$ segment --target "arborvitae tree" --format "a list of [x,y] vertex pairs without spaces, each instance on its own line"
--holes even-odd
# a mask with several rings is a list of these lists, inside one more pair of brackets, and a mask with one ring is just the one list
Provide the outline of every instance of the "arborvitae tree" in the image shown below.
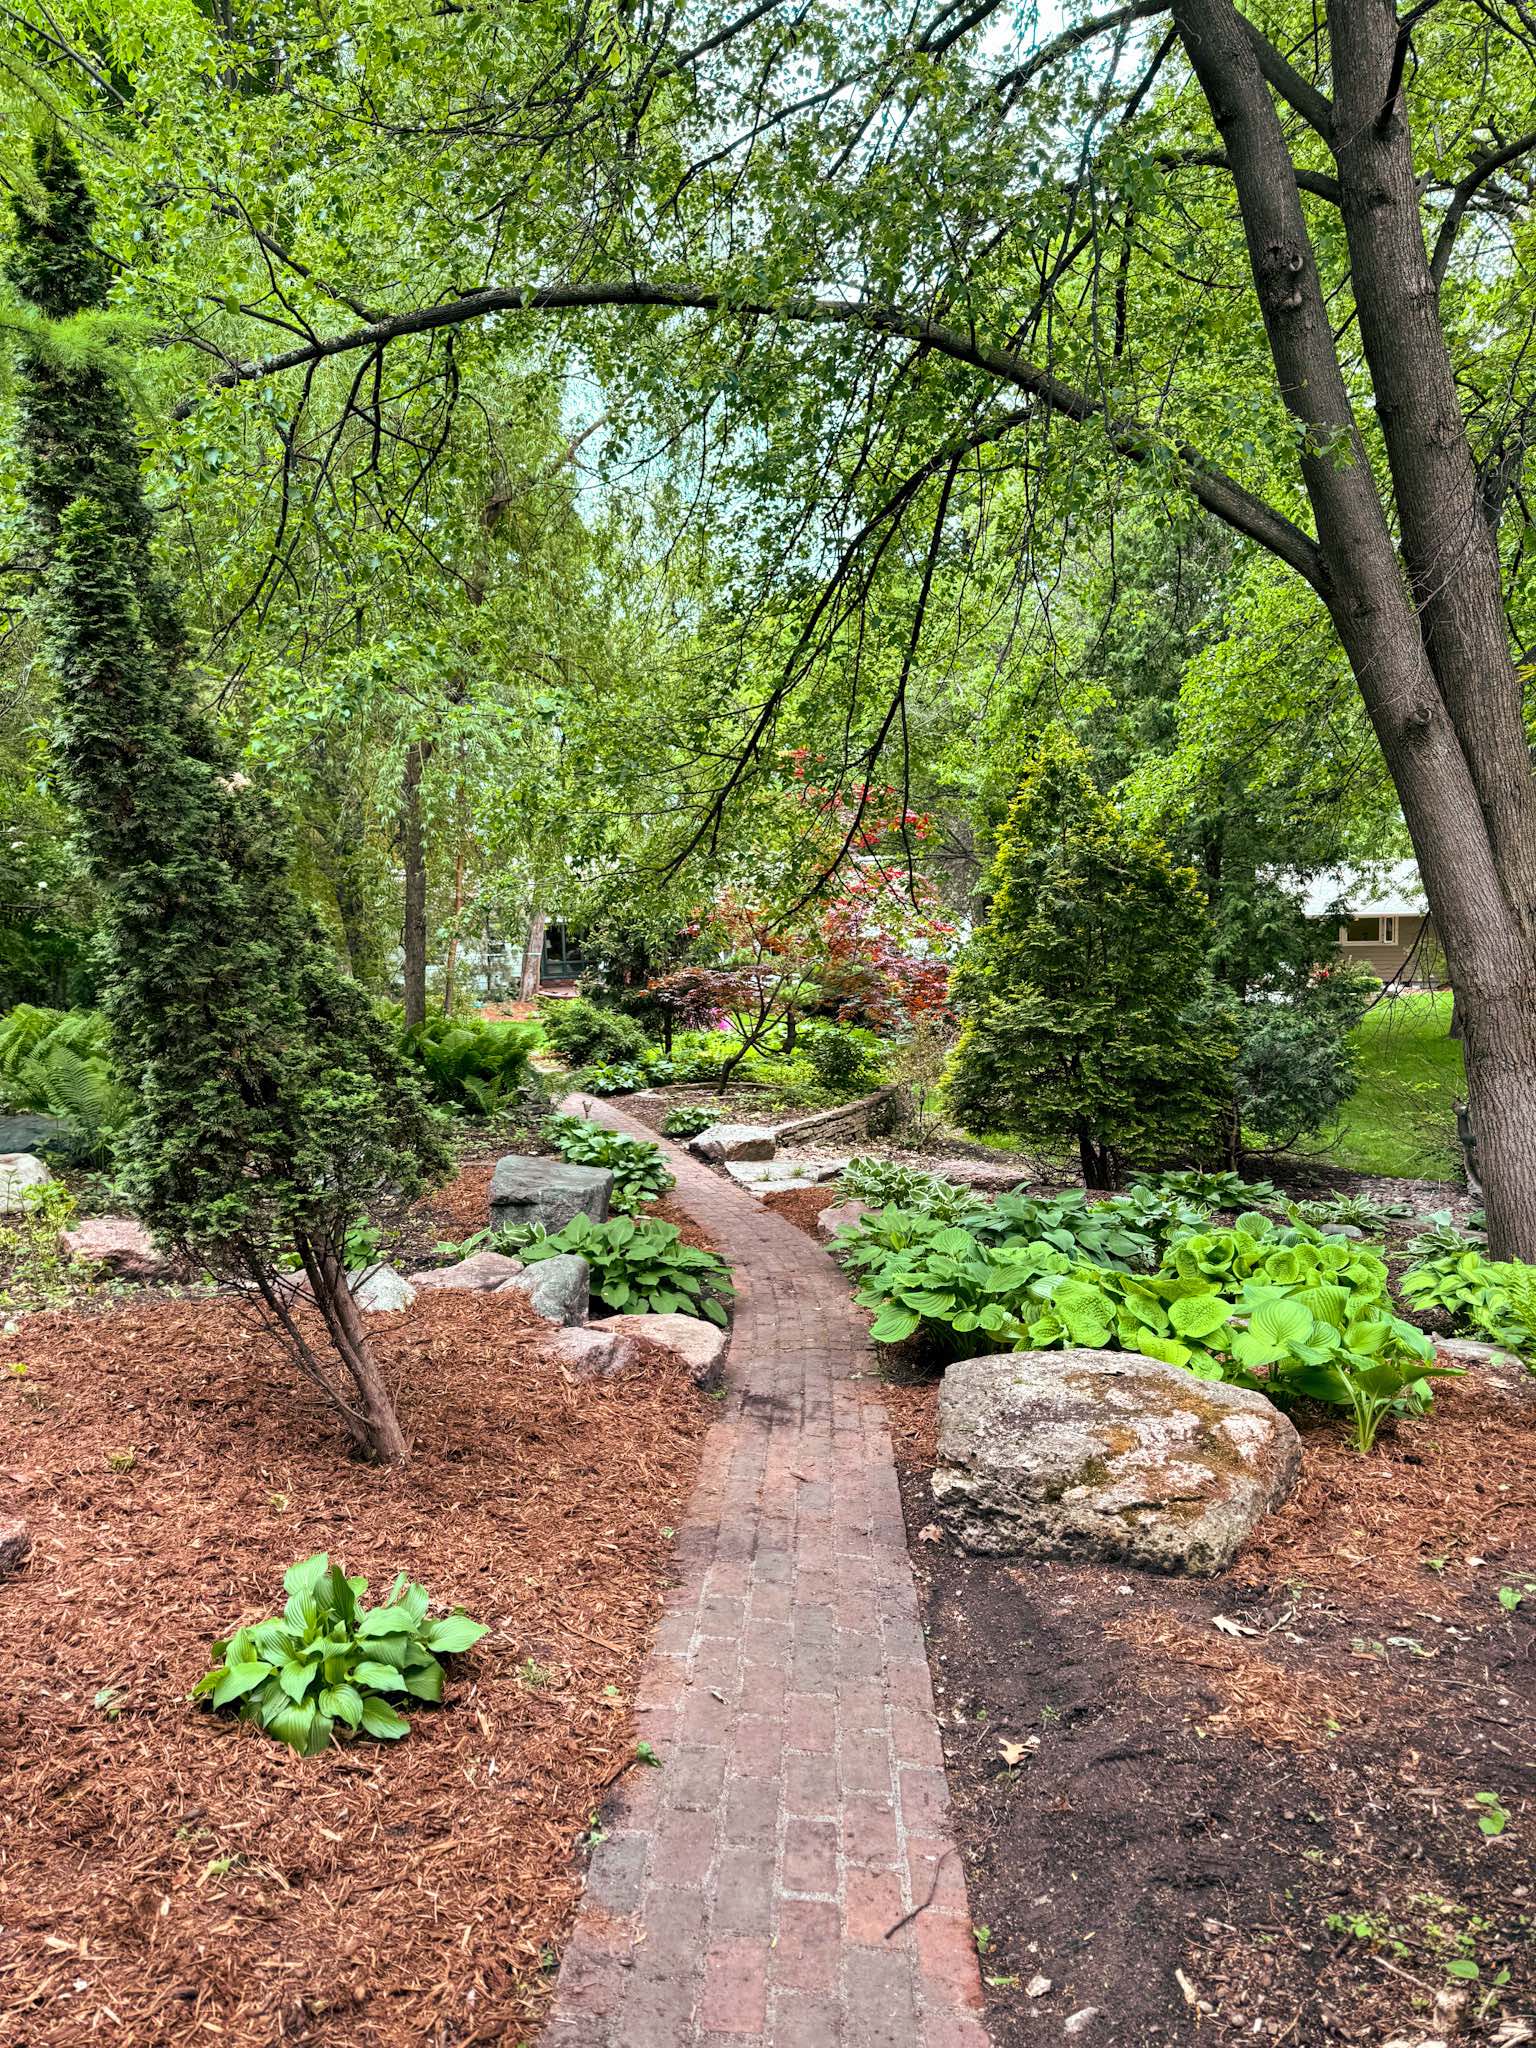
[[[50,134],[33,149],[38,189],[16,201],[17,243],[7,273],[42,317],[23,358],[23,433],[27,497],[52,558],[46,608],[49,657],[60,686],[57,741],[61,785],[76,817],[80,854],[105,903],[105,998],[120,1068],[138,1098],[119,1161],[137,1210],[158,1238],[212,1271],[248,1279],[365,1452],[394,1462],[408,1446],[348,1287],[343,1248],[350,1223],[386,1190],[413,1195],[448,1168],[440,1134],[365,993],[339,971],[330,948],[290,886],[277,812],[239,770],[198,705],[175,604],[151,560],[152,528],[128,406],[109,366],[77,346],[82,325],[105,306],[108,270],[92,244],[93,205],[68,147]],[[330,1347],[296,1314],[280,1268],[296,1252],[308,1279]]]
[[1086,1186],[1114,1187],[1128,1165],[1151,1164],[1177,1153],[1214,1151],[1231,1093],[1232,1046],[1225,1042],[1209,994],[1210,917],[1193,871],[1176,866],[1164,843],[1128,821],[1094,786],[1083,749],[1059,729],[1046,736],[1011,807],[992,873],[989,913],[956,972],[954,997],[964,1021],[946,1087],[951,1108],[974,1130],[1006,1130],[1042,1147],[1076,1141]]

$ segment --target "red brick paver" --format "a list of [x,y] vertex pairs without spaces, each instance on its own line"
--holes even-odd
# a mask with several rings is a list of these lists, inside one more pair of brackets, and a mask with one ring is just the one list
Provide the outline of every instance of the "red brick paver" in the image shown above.
[[[862,1399],[850,1376],[867,1362],[866,1337],[837,1268],[807,1236],[710,1169],[668,1147],[679,1199],[734,1261],[738,1290],[725,1397],[678,1542],[681,1577],[659,1629],[637,1704],[638,1731],[662,1761],[627,1773],[592,1860],[581,1910],[567,1949],[543,2048],[988,2048],[962,1868],[948,1833],[947,1793],[888,1430],[880,1404]],[[655,1134],[612,1105],[582,1102],[582,1112],[647,1140]],[[897,1934],[886,1932],[932,1894],[932,1901]]]

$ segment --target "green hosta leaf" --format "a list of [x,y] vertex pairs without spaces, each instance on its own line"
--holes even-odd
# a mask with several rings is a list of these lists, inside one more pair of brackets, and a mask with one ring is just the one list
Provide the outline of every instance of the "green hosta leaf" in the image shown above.
[[278,1671],[279,1684],[290,1699],[296,1702],[301,1701],[318,1669],[318,1659],[289,1659]]
[[289,1567],[284,1575],[283,1589],[286,1594],[304,1596],[311,1594],[329,1569],[329,1555],[323,1552],[313,1555]]
[[440,1702],[443,1696],[444,1678],[442,1667],[433,1658],[405,1672],[405,1689],[413,1696],[431,1702]]
[[1314,1317],[1300,1302],[1282,1297],[1262,1300],[1251,1309],[1249,1324],[1250,1333],[1266,1343],[1279,1353],[1291,1347],[1303,1344],[1312,1336]]
[[[249,1692],[272,1675],[273,1665],[259,1661],[248,1661],[229,1666],[217,1680],[212,1689],[213,1706],[221,1707]],[[204,1685],[216,1675],[210,1672],[199,1684]]]
[[459,1610],[429,1625],[423,1638],[426,1649],[434,1654],[458,1654],[468,1650],[488,1633],[488,1626],[475,1622]]
[[368,1698],[363,1702],[362,1725],[364,1732],[381,1740],[399,1739],[409,1733],[409,1722],[386,1702],[377,1698]]
[[402,1670],[388,1664],[365,1658],[355,1666],[352,1674],[353,1680],[357,1685],[370,1687],[377,1691],[396,1692],[405,1690],[405,1682]]
[[364,1706],[364,1697],[350,1682],[324,1688],[319,1695],[317,1704],[321,1713],[334,1719],[343,1720],[354,1732],[361,1722]]
[[921,1319],[918,1314],[898,1307],[892,1304],[871,1325],[870,1335],[877,1342],[892,1344],[901,1342],[908,1338],[919,1328]]
[[1150,1332],[1140,1337],[1137,1348],[1146,1356],[1183,1368],[1190,1368],[1195,1355],[1188,1346],[1177,1341]]
[[311,1705],[294,1704],[290,1702],[279,1709],[265,1724],[269,1731],[301,1754],[307,1754],[317,1718],[316,1709]]
[[413,1633],[421,1616],[412,1613],[403,1602],[373,1609],[362,1617],[357,1629],[358,1639],[367,1640],[378,1637]]
[[712,1298],[703,1300],[702,1307],[704,1316],[721,1327],[727,1327],[729,1319],[725,1310],[720,1302]]
[[1231,1307],[1217,1295],[1185,1297],[1172,1303],[1167,1313],[1173,1328],[1179,1335],[1197,1339],[1209,1337],[1226,1326]]

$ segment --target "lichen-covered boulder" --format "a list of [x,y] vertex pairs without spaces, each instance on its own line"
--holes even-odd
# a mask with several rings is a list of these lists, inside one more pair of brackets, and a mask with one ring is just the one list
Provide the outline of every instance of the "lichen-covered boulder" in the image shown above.
[[729,1341],[728,1332],[713,1322],[679,1313],[629,1313],[608,1317],[591,1326],[595,1330],[623,1337],[643,1339],[673,1352],[682,1360],[696,1385],[705,1389],[719,1385]]
[[550,1157],[509,1155],[496,1162],[490,1189],[490,1222],[495,1230],[541,1226],[547,1235],[555,1235],[578,1214],[586,1214],[599,1223],[608,1217],[614,1179],[610,1170],[579,1165]]
[[729,1161],[765,1161],[775,1158],[776,1136],[773,1128],[743,1124],[719,1124],[711,1127],[691,1140],[689,1149],[697,1156],[713,1163]]
[[939,1459],[931,1485],[941,1518],[969,1551],[1123,1563],[1172,1572],[1213,1573],[1229,1564],[1260,1517],[1284,1501],[1300,1469],[1300,1443],[1293,1426],[1261,1393],[1209,1381],[1140,1354],[1073,1349],[978,1357],[948,1367],[939,1398]]
[[439,1290],[477,1292],[491,1291],[523,1271],[522,1263],[514,1257],[488,1250],[482,1250],[450,1265],[413,1274],[413,1282],[418,1292]]
[[25,1151],[0,1153],[0,1215],[21,1212],[25,1205],[22,1197],[28,1189],[47,1184],[53,1177],[46,1163],[34,1154]]
[[499,1294],[517,1293],[523,1296],[536,1313],[550,1321],[564,1325],[585,1324],[590,1304],[590,1269],[587,1260],[573,1254],[561,1254],[534,1263],[502,1283],[495,1291]]
[[145,1283],[161,1280],[168,1276],[171,1262],[157,1249],[145,1227],[132,1217],[102,1217],[87,1218],[63,1233],[63,1244],[68,1254],[78,1261],[105,1269],[118,1278]]

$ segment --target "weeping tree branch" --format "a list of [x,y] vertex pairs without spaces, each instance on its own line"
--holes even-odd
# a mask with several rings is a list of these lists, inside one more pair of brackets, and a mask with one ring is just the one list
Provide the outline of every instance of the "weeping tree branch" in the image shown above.
[[[803,297],[770,302],[736,298],[720,290],[634,279],[544,287],[494,288],[376,320],[342,334],[320,337],[276,354],[230,365],[211,379],[206,389],[227,389],[358,351],[379,351],[395,340],[462,325],[502,313],[627,308],[689,310],[783,323],[844,326],[905,340],[1027,393],[1063,419],[1101,426],[1111,447],[1128,460],[1144,464],[1171,450],[1163,438],[1137,420],[1108,418],[1096,397],[1007,349],[991,346],[968,332],[899,308],[869,302]],[[1205,509],[1285,562],[1322,594],[1327,582],[1316,542],[1282,512],[1248,490],[1186,443],[1177,443],[1171,449],[1183,466],[1186,485]],[[187,418],[200,402],[201,393],[181,401],[173,416]]]

